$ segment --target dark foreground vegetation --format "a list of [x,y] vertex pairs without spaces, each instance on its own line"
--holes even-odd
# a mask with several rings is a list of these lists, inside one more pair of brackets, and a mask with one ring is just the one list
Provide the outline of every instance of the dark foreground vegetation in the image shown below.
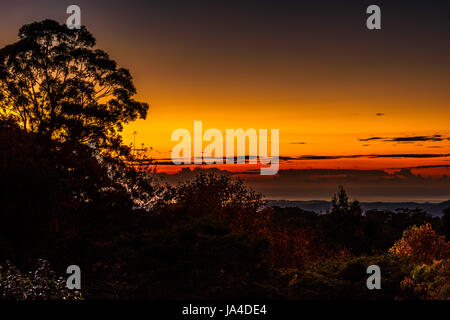
[[[84,29],[70,31],[52,20],[23,26],[19,33],[20,41],[0,50],[0,295],[5,299],[132,299],[181,298],[372,299],[448,299],[450,295],[450,209],[439,219],[419,210],[370,211],[363,215],[358,201],[349,201],[343,188],[339,189],[327,214],[318,214],[294,208],[266,207],[262,196],[249,190],[240,182],[223,176],[199,175],[193,180],[174,186],[163,185],[155,180],[149,168],[142,165],[121,142],[120,133],[123,124],[146,116],[148,105],[132,100],[135,91],[128,70],[118,68],[105,52],[93,49],[96,40]],[[66,267],[77,264],[82,270],[81,291],[71,291],[65,288]],[[368,290],[366,286],[368,265],[379,265],[382,273],[381,290]]]
[[[1,221],[0,228],[0,260],[4,262],[0,274],[0,294],[5,298],[118,298],[122,299],[163,298],[290,298],[295,299],[370,298],[410,298],[449,299],[449,209],[440,219],[419,211],[370,211],[363,216],[358,203],[349,201],[343,189],[338,192],[329,213],[320,215],[295,208],[266,208],[261,196],[248,190],[239,182],[223,176],[199,175],[196,179],[174,187],[158,185],[146,169],[141,172],[126,164],[114,166],[99,162],[94,149],[85,145],[61,143],[37,134],[25,132],[13,124],[2,122],[0,128]],[[65,289],[65,269],[72,264],[80,265],[82,272],[82,289],[79,293]],[[366,268],[373,264],[380,266],[382,273],[382,290],[368,290],[366,286]]]

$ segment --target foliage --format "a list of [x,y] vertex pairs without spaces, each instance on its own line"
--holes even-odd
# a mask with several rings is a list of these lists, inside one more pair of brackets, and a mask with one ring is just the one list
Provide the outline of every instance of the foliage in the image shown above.
[[328,214],[321,216],[318,227],[322,234],[321,236],[326,239],[327,242],[334,246],[335,250],[342,250],[343,246],[355,254],[360,254],[364,251],[363,230],[363,221],[361,208],[358,201],[348,201],[348,197],[346,192],[342,186],[340,186],[337,194],[334,195],[332,199],[332,206],[331,210]]
[[348,250],[343,249],[337,250],[332,246],[323,241],[316,230],[309,228],[297,228],[293,229],[288,227],[272,227],[263,234],[270,240],[271,248],[271,256],[272,266],[278,268],[303,268],[305,265],[316,262],[326,256],[329,258],[348,254]]
[[424,264],[415,266],[411,273],[401,283],[402,289],[408,292],[407,298],[416,298],[430,300],[450,300],[450,259],[446,260],[434,260],[432,264]]
[[187,298],[250,297],[257,287],[260,295],[265,293],[260,286],[267,278],[267,265],[268,243],[264,239],[254,240],[247,234],[234,231],[224,224],[201,219],[187,222],[169,229],[155,230],[137,235],[132,233],[122,235],[117,241],[117,248],[116,263],[121,265],[122,272],[110,275],[112,281],[101,281],[112,284],[103,290],[116,297],[125,298]]
[[402,237],[403,232],[405,229],[414,225],[421,225],[425,223],[429,223],[434,226],[439,227],[439,218],[435,218],[419,209],[399,209],[394,212],[386,210],[370,210],[365,213],[363,230],[367,249],[366,253],[380,252],[384,252],[391,248],[396,241]]
[[60,143],[42,135],[25,132],[14,124],[0,122],[0,175],[2,179],[0,185],[0,202],[2,206],[0,213],[0,260],[12,259],[16,262],[29,263],[37,258],[58,257],[57,261],[64,263],[65,258],[89,248],[84,255],[95,252],[92,248],[95,241],[104,241],[109,235],[131,227],[137,212],[132,211],[133,201],[125,187],[111,178],[107,169],[98,162],[91,148],[85,145]]
[[269,218],[268,212],[264,210],[264,202],[261,194],[256,193],[244,186],[242,181],[233,179],[228,176],[200,173],[193,180],[181,183],[173,187],[167,186],[158,203],[155,210],[159,212],[163,212],[174,219],[188,219],[202,217],[207,217],[230,224],[241,230],[248,230],[257,226],[263,228]]
[[[345,256],[334,258],[325,259],[309,265],[303,270],[293,270],[284,278],[288,281],[286,289],[288,297],[299,299],[392,299],[396,298],[400,290],[400,281],[411,271],[411,266],[407,260],[402,259],[386,254],[381,255],[353,257]],[[366,270],[369,265],[377,265],[381,268],[382,272],[381,284],[382,290],[368,290],[366,284],[367,275]]]
[[94,49],[96,41],[84,26],[79,29],[71,29],[51,19],[25,25],[19,29],[19,41],[0,49],[0,119],[11,119],[27,132],[37,132],[61,141],[75,141],[79,143],[90,143],[103,150],[118,151],[121,147],[121,139],[120,135],[123,125],[138,118],[145,118],[149,106],[132,98],[136,93],[129,70],[118,68],[116,62],[110,59],[107,53],[99,49]]
[[437,235],[435,231],[432,229],[431,225],[427,223],[419,227],[413,226],[404,231],[402,238],[396,242],[389,252],[398,256],[405,256],[410,258],[414,263],[430,263],[434,260],[446,259],[450,258],[450,243],[446,241],[444,236]]
[[443,233],[446,237],[447,241],[450,241],[450,207],[448,208],[447,208],[443,211],[442,222],[442,229]]
[[22,272],[8,262],[0,267],[0,296],[4,299],[27,300],[77,300],[82,299],[80,291],[72,291],[66,288],[66,280],[62,277],[58,277],[56,273],[51,269],[48,261],[44,260],[39,260],[35,269],[28,272]]
[[332,206],[331,213],[334,214],[344,216],[353,216],[360,217],[362,214],[360,203],[356,200],[350,202],[348,198],[347,194],[343,186],[339,186],[338,193],[333,195],[332,202]]

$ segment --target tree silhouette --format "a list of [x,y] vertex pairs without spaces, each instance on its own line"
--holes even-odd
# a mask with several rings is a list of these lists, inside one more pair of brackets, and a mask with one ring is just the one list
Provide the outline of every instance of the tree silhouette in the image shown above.
[[96,43],[95,38],[84,28],[71,30],[64,25],[52,20],[45,20],[25,25],[20,28],[17,42],[0,49],[0,119],[9,119],[17,123],[26,131],[40,133],[60,141],[75,141],[83,143],[93,143],[101,149],[118,149],[121,143],[120,131],[127,122],[146,117],[148,105],[131,98],[137,93],[128,69],[118,68],[116,62],[110,59],[107,53],[94,47]]
[[329,214],[323,216],[321,220],[321,228],[329,242],[338,246],[342,245],[351,250],[352,253],[361,253],[364,249],[362,224],[362,212],[360,204],[357,200],[349,201],[346,191],[342,186],[339,186],[338,192],[332,197],[332,207]]
[[343,186],[339,186],[338,193],[333,195],[332,202],[332,209],[331,213],[334,214],[344,215],[357,216],[361,216],[362,212],[359,201],[355,200],[350,202],[349,201],[347,194]]
[[444,208],[442,219],[442,229],[443,233],[447,239],[448,240],[450,241],[450,207],[445,209]]

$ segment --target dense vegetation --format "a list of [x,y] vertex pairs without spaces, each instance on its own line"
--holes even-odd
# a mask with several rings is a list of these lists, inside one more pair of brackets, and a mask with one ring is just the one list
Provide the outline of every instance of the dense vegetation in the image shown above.
[[[0,230],[0,260],[4,262],[0,274],[0,292],[6,298],[80,298],[77,294],[64,289],[58,279],[65,276],[65,267],[77,263],[83,272],[81,293],[83,298],[223,298],[254,297],[279,298],[449,298],[449,256],[448,209],[440,219],[418,210],[401,210],[397,212],[370,211],[363,215],[357,201],[349,201],[342,187],[337,193],[328,214],[318,214],[295,208],[266,207],[261,195],[251,192],[239,181],[224,176],[200,175],[195,179],[175,186],[162,186],[153,181],[151,174],[135,170],[127,163],[113,167],[101,161],[93,148],[82,144],[63,143],[37,133],[27,133],[14,124],[1,121],[0,130],[1,219]],[[382,290],[369,291],[366,287],[366,267],[372,264],[379,265],[382,271]],[[33,277],[27,274],[37,268],[46,268],[50,276],[38,278],[48,286],[43,295],[33,294]],[[39,259],[51,262],[42,266]]]
[[[0,124],[0,296],[7,299],[178,298],[254,298],[327,299],[338,298],[361,299],[399,298],[449,299],[450,208],[439,219],[419,210],[370,211],[363,214],[358,201],[349,201],[344,188],[339,189],[327,214],[319,214],[295,208],[266,207],[262,196],[246,188],[241,181],[222,176],[200,174],[195,179],[175,186],[162,185],[155,180],[149,168],[135,165],[140,162],[121,144],[120,133],[123,124],[146,114],[147,106],[131,99],[135,91],[128,72],[117,68],[105,53],[90,49],[96,42],[86,30],[69,31],[50,21],[22,27],[20,42],[0,50],[0,106],[2,110]],[[75,264],[82,269],[82,291],[69,291],[64,285],[66,267]],[[382,290],[368,290],[366,268],[373,264],[380,266],[382,273]],[[94,98],[102,89],[91,85],[92,79],[110,89],[110,101]],[[44,77],[32,87],[40,93],[26,90],[30,79]],[[52,72],[45,72],[53,61],[57,62]],[[61,82],[59,76],[66,74],[70,82]],[[76,69],[79,64],[88,65],[87,69]]]

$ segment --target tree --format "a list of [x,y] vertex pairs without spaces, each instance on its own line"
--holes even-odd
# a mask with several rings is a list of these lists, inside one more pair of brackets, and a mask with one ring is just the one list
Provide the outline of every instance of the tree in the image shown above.
[[117,234],[131,226],[138,211],[133,209],[133,198],[123,185],[112,178],[106,167],[101,165],[88,146],[81,144],[70,145],[53,140],[36,133],[28,133],[18,128],[17,124],[9,125],[0,121],[0,248],[0,262],[8,258],[18,264],[27,264],[37,258],[46,258],[54,263],[71,264],[71,256],[76,255],[79,262],[96,251],[92,243],[98,241],[104,241],[111,234]]
[[[269,217],[264,209],[264,202],[261,195],[246,187],[241,180],[236,180],[224,175],[220,175],[200,173],[192,180],[180,183],[176,186],[172,187],[168,186],[156,207],[156,210],[169,211],[182,218],[214,217],[213,218],[233,225],[241,229],[253,228],[257,225],[266,224]],[[167,216],[172,215],[166,212]]]
[[69,29],[64,25],[52,20],[46,20],[25,25],[20,28],[17,42],[0,49],[0,119],[9,119],[19,124],[25,131],[40,133],[63,142],[70,141],[95,144],[101,150],[119,150],[123,125],[138,118],[146,119],[148,104],[132,99],[136,92],[130,73],[127,69],[117,67],[116,62],[110,59],[106,52],[94,48],[96,41],[84,26],[79,29]]
[[341,185],[339,188],[338,193],[333,195],[332,202],[332,207],[329,213],[320,217],[319,229],[327,240],[338,248],[343,246],[352,251],[352,253],[359,254],[365,250],[365,244],[363,240],[362,210],[359,202],[355,200],[350,202],[345,190]]
[[450,258],[450,243],[446,241],[444,236],[439,236],[432,228],[430,224],[427,223],[419,227],[413,226],[405,230],[401,239],[396,242],[389,252],[398,256],[405,256],[411,258],[414,263],[431,263],[433,260],[446,259]]
[[361,207],[359,201],[355,200],[350,202],[348,198],[347,194],[343,186],[339,186],[338,193],[333,195],[332,202],[332,209],[331,213],[334,214],[352,216],[361,216],[362,212]]
[[442,218],[441,219],[442,226],[442,230],[447,240],[450,240],[450,207],[445,209],[444,209]]

